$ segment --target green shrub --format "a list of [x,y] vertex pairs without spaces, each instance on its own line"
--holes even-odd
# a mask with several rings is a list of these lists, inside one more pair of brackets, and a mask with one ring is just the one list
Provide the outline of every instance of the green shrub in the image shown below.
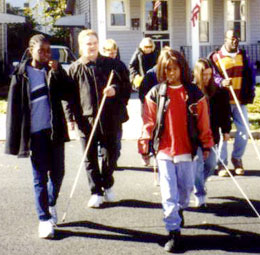
[[0,98],[0,114],[5,114],[7,109],[7,103],[6,99],[4,99]]
[[256,92],[255,100],[254,98],[254,103],[252,104],[248,104],[247,107],[249,113],[260,113],[260,84],[257,84],[255,94]]

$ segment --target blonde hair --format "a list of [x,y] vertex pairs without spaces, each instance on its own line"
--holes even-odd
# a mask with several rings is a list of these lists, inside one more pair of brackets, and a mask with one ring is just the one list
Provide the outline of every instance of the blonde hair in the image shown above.
[[104,44],[103,46],[103,50],[109,49],[116,50],[118,49],[118,47],[115,40],[111,39],[107,39]]
[[89,29],[84,29],[86,30],[83,30],[79,33],[78,38],[79,50],[79,54],[82,55],[82,50],[81,46],[82,42],[85,37],[93,35],[94,36],[98,39],[98,37],[97,33],[93,30]]
[[212,67],[208,59],[204,58],[200,58],[196,63],[194,69],[194,76],[195,82],[199,88],[203,91],[204,91],[203,82],[202,84],[202,79],[203,71],[209,68],[213,68]]
[[153,40],[149,37],[146,37],[142,39],[139,45],[139,47],[143,52],[145,47],[146,46],[152,46],[152,51],[156,50],[155,49],[155,44]]

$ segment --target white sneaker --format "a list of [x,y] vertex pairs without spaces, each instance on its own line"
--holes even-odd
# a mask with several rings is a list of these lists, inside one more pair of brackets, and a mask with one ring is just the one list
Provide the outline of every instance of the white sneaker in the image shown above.
[[198,196],[200,197],[196,196],[195,197],[195,207],[199,208],[200,207],[203,205],[205,205],[205,196]]
[[89,201],[87,206],[92,208],[96,208],[100,207],[100,206],[103,202],[104,199],[103,196],[102,196],[95,194],[93,195],[91,195],[91,197]]
[[56,208],[55,206],[49,206],[49,213],[51,214],[52,220],[54,224],[57,224],[58,220],[58,218]]
[[110,202],[114,202],[115,200],[115,195],[112,189],[113,188],[108,188],[110,189],[105,189],[104,193],[104,197],[105,201]]
[[39,224],[38,235],[39,233],[39,238],[50,239],[54,237],[54,230],[53,225],[51,221],[52,220],[49,220],[45,221],[40,221]]

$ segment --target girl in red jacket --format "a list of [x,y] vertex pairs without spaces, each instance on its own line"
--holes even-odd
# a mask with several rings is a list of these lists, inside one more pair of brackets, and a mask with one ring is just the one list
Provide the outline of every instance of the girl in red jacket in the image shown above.
[[139,154],[140,152],[145,159],[149,153],[149,144],[152,140],[157,159],[160,177],[160,184],[165,225],[166,229],[169,233],[169,239],[165,245],[165,250],[171,252],[179,247],[180,235],[180,229],[183,224],[183,209],[188,207],[190,195],[193,189],[195,164],[194,159],[198,145],[202,146],[204,158],[207,158],[210,149],[213,144],[213,140],[210,128],[207,103],[203,94],[195,85],[191,84],[191,77],[188,65],[185,59],[180,53],[169,48],[163,50],[158,58],[157,69],[157,77],[159,84],[151,89],[145,98],[143,120],[142,136],[138,141]]

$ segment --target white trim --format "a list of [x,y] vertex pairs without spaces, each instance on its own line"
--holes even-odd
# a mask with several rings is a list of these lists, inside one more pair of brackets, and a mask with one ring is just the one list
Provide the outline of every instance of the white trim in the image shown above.
[[11,14],[4,13],[0,13],[0,24],[5,24],[20,23],[25,23],[25,17],[20,16]]
[[55,26],[78,27],[85,27],[85,14],[81,14],[79,15],[65,16],[60,18],[56,20],[55,25]]
[[[200,46],[205,46],[212,45],[214,25],[213,16],[214,16],[213,5],[213,1],[209,0],[208,0],[208,4],[209,20],[208,18],[209,26],[209,41],[207,42],[199,42]],[[186,1],[186,11],[187,23],[186,27],[187,35],[187,45],[191,46],[192,45],[191,32],[192,34],[191,15],[191,9],[192,11],[191,5],[191,1],[193,0],[188,0],[190,1]]]
[[106,36],[107,31],[106,24],[106,0],[97,0],[97,24],[98,32],[99,42],[102,42],[99,45],[99,51],[101,48],[101,44],[107,39]]
[[111,23],[111,18],[110,11],[111,1],[116,1],[114,0],[107,0],[106,17],[107,15],[107,30],[109,31],[113,31],[130,30],[130,1],[128,0],[122,0],[120,1],[124,1],[125,6],[126,24],[123,26],[112,26]]

